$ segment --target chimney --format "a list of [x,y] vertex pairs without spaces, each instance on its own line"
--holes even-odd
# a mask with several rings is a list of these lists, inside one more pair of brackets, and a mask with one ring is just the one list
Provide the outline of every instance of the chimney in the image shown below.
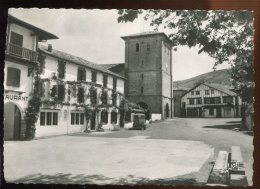
[[52,45],[50,44],[48,44],[48,49],[46,49],[50,52],[52,52]]

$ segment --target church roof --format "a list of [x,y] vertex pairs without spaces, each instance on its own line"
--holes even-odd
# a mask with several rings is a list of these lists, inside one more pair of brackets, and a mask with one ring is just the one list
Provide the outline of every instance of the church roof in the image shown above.
[[120,37],[123,39],[131,38],[140,37],[148,36],[157,35],[163,35],[170,43],[171,45],[172,43],[172,42],[169,38],[164,32],[154,31],[147,31],[145,32],[137,33],[125,36]]
[[119,65],[123,65],[126,63],[116,63],[112,64],[100,64],[100,66],[102,66],[104,68],[109,70],[110,69]]

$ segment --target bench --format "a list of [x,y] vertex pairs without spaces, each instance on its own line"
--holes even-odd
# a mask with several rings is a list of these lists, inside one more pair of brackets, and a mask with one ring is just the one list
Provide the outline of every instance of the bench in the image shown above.
[[216,184],[227,185],[229,182],[229,176],[228,159],[228,152],[226,151],[219,151],[218,157],[217,158],[215,162],[215,164],[209,177],[208,183],[211,184]]
[[245,175],[245,170],[242,156],[241,151],[239,146],[232,146],[231,149],[231,155],[230,170],[230,174],[236,174]]
[[245,169],[242,156],[241,151],[239,146],[232,146],[231,149],[231,153],[230,170],[230,185],[233,186],[247,186],[248,184],[247,179],[245,173]]

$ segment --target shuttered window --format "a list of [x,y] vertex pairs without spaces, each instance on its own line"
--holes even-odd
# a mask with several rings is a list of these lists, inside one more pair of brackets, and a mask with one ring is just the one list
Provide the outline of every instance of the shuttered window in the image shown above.
[[65,65],[66,67],[66,62],[62,61],[63,60],[58,60],[58,76],[61,80],[62,79],[65,77],[65,67],[66,69]]
[[107,80],[108,76],[107,75],[103,75],[103,87],[107,88]]
[[20,72],[22,72],[18,69],[10,67],[8,67],[7,70],[7,80],[6,85],[16,87],[20,87]]
[[97,73],[94,71],[92,71],[92,82],[95,83],[96,83],[97,79]]
[[77,80],[80,81],[86,81],[86,72],[85,68],[80,68],[79,66],[78,71]]
[[23,36],[17,33],[12,31],[11,34],[10,43],[14,44],[21,47],[23,46]]

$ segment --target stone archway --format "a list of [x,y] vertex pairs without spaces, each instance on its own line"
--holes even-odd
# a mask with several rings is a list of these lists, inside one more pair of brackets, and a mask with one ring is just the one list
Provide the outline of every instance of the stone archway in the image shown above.
[[12,102],[7,102],[4,106],[4,140],[17,140],[21,139],[21,127],[22,117],[21,110],[19,106]]

